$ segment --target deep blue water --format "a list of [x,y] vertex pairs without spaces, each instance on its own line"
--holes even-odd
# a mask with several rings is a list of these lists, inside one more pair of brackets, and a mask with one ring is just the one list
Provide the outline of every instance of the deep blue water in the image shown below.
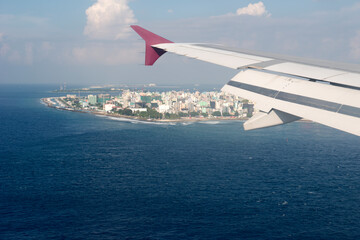
[[54,95],[48,92],[53,86],[30,86],[0,85],[0,239],[360,239],[360,138],[313,123],[294,123],[279,127],[247,132],[242,131],[242,122],[220,122],[212,124],[196,123],[188,125],[160,125],[118,121],[92,115],[50,109],[40,103],[40,98]]

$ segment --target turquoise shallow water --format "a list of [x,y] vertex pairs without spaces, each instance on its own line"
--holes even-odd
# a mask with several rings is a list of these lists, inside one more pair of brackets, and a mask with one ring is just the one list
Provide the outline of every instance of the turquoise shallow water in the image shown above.
[[18,86],[2,85],[0,91],[0,239],[7,239],[331,239],[358,239],[360,235],[360,148],[360,138],[313,123],[295,123],[273,128],[249,132],[242,131],[242,122],[220,122],[184,124],[145,124],[137,122],[120,121],[92,115],[50,109],[40,103],[40,98],[53,95],[46,90],[52,90],[53,86]]

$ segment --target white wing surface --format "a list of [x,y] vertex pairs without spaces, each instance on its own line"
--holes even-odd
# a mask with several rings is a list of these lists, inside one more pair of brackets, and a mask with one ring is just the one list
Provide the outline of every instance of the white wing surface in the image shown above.
[[[344,64],[283,56],[229,48],[219,45],[180,43],[174,43],[158,36],[138,26],[131,26],[145,40],[147,48],[146,65],[152,65],[164,52],[169,52],[231,68],[241,70],[238,74],[222,88],[222,90],[253,101],[260,112],[254,116],[244,124],[245,130],[255,129],[283,124],[304,118],[353,134],[360,136],[360,65]],[[148,51],[149,47],[153,52]]]

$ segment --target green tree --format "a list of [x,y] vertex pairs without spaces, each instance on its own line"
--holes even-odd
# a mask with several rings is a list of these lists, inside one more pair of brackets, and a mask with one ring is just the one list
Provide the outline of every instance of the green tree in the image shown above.
[[214,116],[221,116],[221,112],[220,111],[216,111],[211,114]]
[[175,114],[165,113],[165,118],[168,119],[179,119],[179,115]]
[[189,113],[180,112],[178,113],[179,117],[188,117],[189,115]]
[[156,111],[155,109],[147,108],[147,111],[149,118],[156,119],[160,119],[162,118],[162,114]]
[[194,112],[190,112],[190,116],[193,117],[199,116],[199,114],[200,113],[196,112],[192,111]]
[[122,114],[124,115],[131,116],[133,115],[133,113],[131,109],[125,108],[127,109],[124,109]]

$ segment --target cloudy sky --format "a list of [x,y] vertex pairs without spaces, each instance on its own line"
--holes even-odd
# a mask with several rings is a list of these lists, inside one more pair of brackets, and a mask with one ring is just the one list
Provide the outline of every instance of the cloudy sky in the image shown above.
[[166,53],[153,67],[144,67],[144,45],[137,35],[128,27],[132,24],[138,24],[164,37],[176,42],[202,42],[219,43],[234,47],[342,62],[360,63],[360,1],[346,0],[264,0],[260,1],[240,0],[181,0],[65,0],[59,1],[37,0],[0,0],[0,83],[44,83],[59,84],[63,83],[88,85],[99,84],[144,83],[171,84],[225,84],[237,71]]

